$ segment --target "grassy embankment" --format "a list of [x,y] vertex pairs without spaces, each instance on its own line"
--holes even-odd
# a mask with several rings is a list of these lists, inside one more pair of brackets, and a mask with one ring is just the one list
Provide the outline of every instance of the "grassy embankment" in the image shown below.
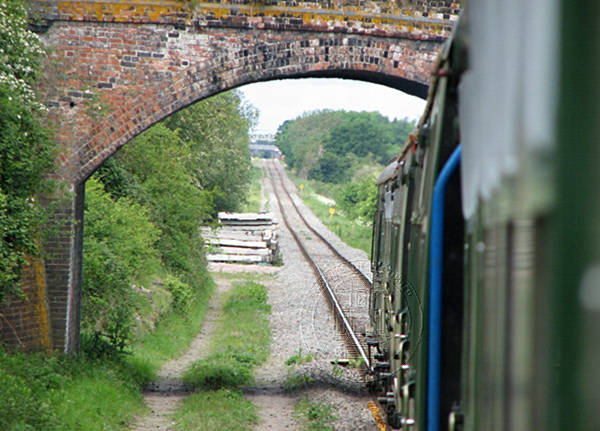
[[253,369],[268,359],[271,333],[269,319],[270,307],[267,303],[267,294],[265,286],[251,281],[235,282],[224,306],[224,311],[211,340],[210,352],[208,356],[194,363],[184,376],[184,380],[192,384],[197,391],[186,399],[183,406],[176,412],[177,429],[191,431],[206,429],[226,429],[232,431],[250,430],[259,421],[254,405],[245,399],[238,388],[254,383]]
[[140,389],[155,377],[160,365],[166,360],[183,353],[201,327],[212,285],[200,290],[197,297],[189,305],[185,314],[170,310],[160,318],[152,332],[148,332],[134,343],[130,354],[109,358],[90,358],[83,355],[69,356],[50,353],[24,353],[7,351],[0,347],[0,400],[0,430],[19,431],[23,430],[108,431],[125,429],[135,416],[146,411]]
[[[323,223],[343,241],[353,247],[363,250],[370,256],[371,250],[372,227],[370,223],[365,223],[360,220],[350,218],[342,211],[336,208],[335,214],[331,215],[329,212],[330,208],[335,208],[335,204],[332,205],[323,201],[319,196],[323,196],[334,201],[340,187],[332,184],[326,184],[318,181],[301,179],[288,171],[289,178],[296,184],[298,193],[304,202]],[[304,185],[304,190],[299,189],[300,184]]]
[[185,314],[172,309],[161,317],[154,330],[145,334],[136,341],[133,347],[131,356],[125,360],[140,370],[146,370],[148,380],[156,379],[156,374],[161,365],[167,360],[178,356],[185,352],[202,326],[210,297],[213,291],[214,283],[212,282],[198,293],[195,299],[188,307]]
[[[206,308],[206,298],[197,298],[185,317],[170,312],[158,323],[155,331],[149,333],[136,344],[130,356],[114,359],[91,359],[80,356],[10,353],[0,350],[0,391],[3,401],[0,405],[0,429],[13,430],[124,430],[136,415],[143,413],[145,409],[139,388],[151,379],[162,362],[181,353],[189,344],[199,328]],[[253,369],[268,358],[270,340],[269,307],[265,287],[252,281],[236,282],[226,301],[223,314],[211,342],[210,354],[204,359],[196,362],[184,377],[198,389],[185,402],[175,415],[179,429],[192,431],[202,429],[250,430],[259,421],[254,406],[243,397],[238,387],[253,383]]]

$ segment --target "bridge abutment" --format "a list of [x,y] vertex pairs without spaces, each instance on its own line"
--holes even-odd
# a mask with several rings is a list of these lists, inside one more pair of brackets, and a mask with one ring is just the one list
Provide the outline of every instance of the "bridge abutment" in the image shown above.
[[53,348],[60,351],[69,352],[79,352],[81,314],[83,238],[83,229],[84,197],[85,183],[70,185],[70,190],[63,191],[63,195],[47,201],[46,204],[51,206],[54,215],[50,235],[43,245],[44,263],[47,285],[47,300],[49,307],[50,333]]

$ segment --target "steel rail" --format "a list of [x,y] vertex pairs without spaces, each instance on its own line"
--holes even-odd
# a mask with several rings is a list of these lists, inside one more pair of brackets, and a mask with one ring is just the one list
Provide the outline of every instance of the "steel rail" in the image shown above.
[[[270,174],[273,189],[282,218],[286,227],[291,233],[301,252],[312,268],[317,278],[319,285],[323,292],[342,331],[349,345],[349,349],[358,355],[362,360],[368,372],[372,370],[370,360],[349,322],[333,290],[320,267],[310,255],[296,232],[291,226],[287,217],[284,211],[274,178]],[[293,200],[285,188],[281,179],[281,175],[277,172],[278,178],[298,214],[305,224],[309,226],[299,211]],[[340,258],[347,261],[339,252],[333,252]],[[318,234],[321,240],[328,244],[328,241]]]
[[310,224],[302,214],[294,201],[285,184],[277,167],[274,168],[279,178],[283,188],[299,216],[311,232],[320,238],[332,252],[338,256],[346,265],[350,266],[352,270],[358,273],[369,285],[369,288],[372,284],[372,279],[367,275],[359,268],[352,262],[344,256],[319,232]]

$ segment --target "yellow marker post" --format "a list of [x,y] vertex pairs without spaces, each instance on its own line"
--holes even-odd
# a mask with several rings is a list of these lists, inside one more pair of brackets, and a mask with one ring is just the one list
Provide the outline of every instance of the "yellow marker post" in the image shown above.
[[335,208],[331,207],[329,210],[330,217],[331,215],[332,217],[335,213],[336,212]]
[[300,183],[299,188],[301,192],[304,188],[304,185],[302,184],[301,185]]

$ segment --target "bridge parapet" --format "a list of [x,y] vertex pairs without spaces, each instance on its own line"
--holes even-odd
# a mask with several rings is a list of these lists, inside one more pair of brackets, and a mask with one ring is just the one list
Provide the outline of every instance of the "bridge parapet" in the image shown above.
[[428,1],[424,0],[416,1],[404,0],[402,7],[387,1],[358,2],[345,0],[336,2],[332,1],[304,2],[281,1],[261,2],[235,1],[227,2],[213,1],[193,2],[152,0],[138,1],[96,0],[34,0],[30,2],[33,13],[45,24],[59,21],[108,22],[150,24],[169,24],[181,29],[190,27],[203,28],[239,28],[244,29],[316,32],[331,32],[427,40],[447,38],[459,13],[459,4],[450,0]]

